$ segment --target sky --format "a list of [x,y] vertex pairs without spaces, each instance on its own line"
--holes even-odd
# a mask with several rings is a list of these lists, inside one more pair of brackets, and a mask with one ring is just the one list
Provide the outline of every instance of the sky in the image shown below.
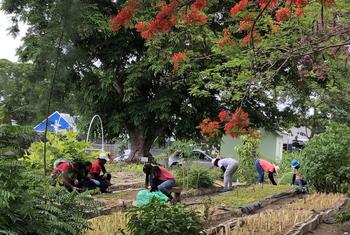
[[9,35],[7,30],[11,25],[10,17],[4,14],[4,12],[0,11],[0,59],[7,59],[13,62],[17,62],[18,61],[18,57],[16,55],[16,48],[18,48],[21,44],[21,39],[25,34],[25,27],[24,26],[20,27],[21,30],[19,35],[15,38],[13,36]]

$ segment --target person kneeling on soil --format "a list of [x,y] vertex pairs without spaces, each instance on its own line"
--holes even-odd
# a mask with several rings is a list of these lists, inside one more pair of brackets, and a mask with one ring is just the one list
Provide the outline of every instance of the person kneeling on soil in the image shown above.
[[176,185],[174,176],[171,172],[164,168],[159,166],[154,166],[150,164],[145,164],[143,168],[143,172],[146,174],[145,183],[146,189],[150,184],[151,188],[151,192],[159,190],[160,191],[168,197],[171,202],[173,198],[171,194],[168,190],[172,188]]
[[77,175],[79,172],[79,164],[77,163],[73,163],[66,161],[68,162],[62,162],[58,163],[56,167],[53,170],[51,174],[52,181],[53,185],[57,185],[57,183],[60,185],[65,186],[66,189],[71,192],[72,191],[76,191],[80,192],[83,190],[77,186],[79,183],[77,179]]
[[82,165],[79,168],[79,173],[77,174],[77,178],[79,182],[78,187],[85,191],[89,189],[93,189],[97,188],[100,184],[98,180],[92,179],[92,176],[90,172],[92,167],[92,163],[88,161],[84,162],[79,163]]
[[231,191],[233,190],[232,185],[232,176],[237,170],[239,165],[238,161],[235,160],[231,158],[227,158],[221,159],[219,155],[218,157],[212,160],[212,164],[217,167],[221,168],[224,173],[224,189],[220,190],[222,192]]
[[307,183],[303,176],[301,175],[300,168],[300,163],[296,160],[292,160],[291,163],[291,165],[293,169],[292,185],[297,185],[301,187],[303,187],[307,185]]
[[273,185],[277,185],[277,183],[275,182],[273,174],[276,173],[279,169],[279,167],[263,159],[257,159],[255,163],[256,167],[256,169],[259,175],[258,180],[259,184],[262,184],[264,181],[264,172],[268,173],[268,178],[269,176],[270,181]]
[[[98,158],[92,164],[90,172],[92,178],[97,187],[99,187],[101,192],[103,193],[108,192],[107,189],[111,184],[110,182],[111,178],[111,174],[106,171],[105,167],[106,161],[107,163],[108,158],[107,154],[100,154]],[[102,175],[101,173],[102,171]]]

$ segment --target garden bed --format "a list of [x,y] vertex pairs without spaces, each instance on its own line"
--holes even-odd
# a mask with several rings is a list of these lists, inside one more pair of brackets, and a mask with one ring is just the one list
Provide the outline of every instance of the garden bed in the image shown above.
[[[230,220],[209,229],[203,230],[204,234],[219,234],[224,235],[228,234],[232,235],[241,234],[239,235],[250,234],[304,234],[308,231],[310,231],[316,227],[320,222],[325,214],[336,210],[344,204],[347,199],[344,195],[338,194],[313,194],[301,199],[287,203],[278,207],[267,207],[259,211],[259,213],[239,218],[233,218]],[[307,228],[305,227],[312,228],[307,230],[301,228]]]

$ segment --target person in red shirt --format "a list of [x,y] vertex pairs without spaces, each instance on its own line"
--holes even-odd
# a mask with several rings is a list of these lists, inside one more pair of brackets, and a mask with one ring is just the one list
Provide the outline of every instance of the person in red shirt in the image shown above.
[[65,186],[68,191],[80,191],[79,187],[78,189],[78,184],[77,175],[79,172],[79,168],[78,164],[73,163],[69,162],[60,162],[53,170],[51,174],[51,177],[53,181],[53,184],[57,184],[59,178],[62,177],[62,182],[64,187]]
[[105,166],[106,163],[108,159],[108,155],[106,154],[100,154],[98,158],[92,164],[90,172],[91,173],[91,177],[96,183],[97,187],[99,187],[101,192],[108,192],[107,189],[111,184],[110,182],[111,178],[111,174],[106,171]]
[[274,179],[273,174],[277,173],[279,167],[263,159],[257,159],[255,163],[256,167],[256,169],[259,175],[258,181],[261,185],[264,181],[264,172],[268,173],[268,176],[270,180],[273,185],[277,185],[277,184]]
[[173,198],[171,194],[168,190],[175,186],[176,184],[174,175],[171,172],[164,168],[159,166],[153,166],[150,164],[145,164],[143,171],[146,175],[145,182],[146,189],[150,184],[151,188],[151,192],[159,190],[169,198],[169,200],[173,200]]

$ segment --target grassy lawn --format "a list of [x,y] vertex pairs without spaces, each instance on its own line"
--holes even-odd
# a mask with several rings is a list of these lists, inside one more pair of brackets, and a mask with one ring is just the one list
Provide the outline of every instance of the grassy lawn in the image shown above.
[[254,188],[241,188],[235,189],[235,191],[224,193],[224,194],[212,197],[212,201],[214,205],[218,206],[219,205],[224,204],[228,207],[233,208],[248,204],[262,199],[268,196],[282,192],[285,192],[290,190],[290,186],[286,185],[279,185],[275,186],[273,185],[267,184],[262,187],[261,186],[257,186],[253,189]]
[[127,163],[112,163],[107,165],[106,164],[106,168],[111,172],[127,172],[138,173],[143,174],[143,164]]

